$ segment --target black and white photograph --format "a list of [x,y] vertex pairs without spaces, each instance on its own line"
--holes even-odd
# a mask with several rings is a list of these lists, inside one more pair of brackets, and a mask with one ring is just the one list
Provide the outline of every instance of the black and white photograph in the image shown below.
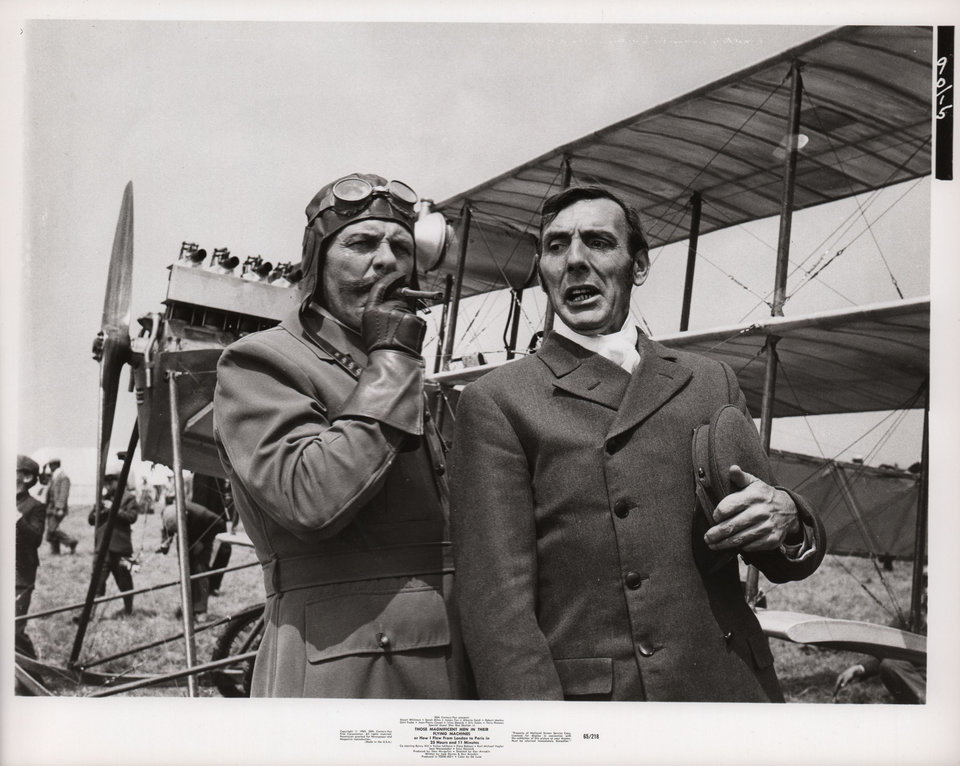
[[0,761],[4,764],[417,764],[953,763],[960,759],[957,522],[948,488],[958,450],[960,361],[953,89],[956,10],[943,2],[809,5],[554,2],[485,8],[435,3],[144,3],[12,2],[3,9],[3,278],[0,282],[3,460],[16,463],[16,533],[2,538]]

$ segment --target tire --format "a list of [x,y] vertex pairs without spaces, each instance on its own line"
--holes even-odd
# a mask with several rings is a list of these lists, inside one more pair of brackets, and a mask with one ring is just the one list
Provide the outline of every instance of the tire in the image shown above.
[[[210,660],[219,660],[253,651],[258,648],[263,635],[264,623],[263,618],[264,604],[259,604],[245,609],[230,619],[217,639]],[[249,697],[254,662],[252,659],[242,663],[225,666],[211,672],[213,683],[223,697]]]

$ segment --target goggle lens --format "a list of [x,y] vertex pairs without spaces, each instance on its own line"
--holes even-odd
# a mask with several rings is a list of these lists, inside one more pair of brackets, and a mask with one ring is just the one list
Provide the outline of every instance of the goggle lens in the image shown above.
[[387,187],[390,194],[393,198],[412,206],[416,204],[418,200],[417,194],[410,187],[403,183],[398,181],[391,181]]
[[391,204],[412,215],[418,199],[417,195],[412,188],[400,181],[391,181],[384,187],[374,186],[369,182],[360,178],[347,178],[339,181],[335,184],[327,198],[321,206],[318,214],[331,207],[335,208],[340,215],[351,215],[358,207],[363,206],[374,197],[380,195],[388,198]]
[[358,203],[364,200],[372,194],[374,187],[368,182],[362,179],[356,178],[352,178],[339,181],[333,188],[332,193],[335,199],[350,203]]

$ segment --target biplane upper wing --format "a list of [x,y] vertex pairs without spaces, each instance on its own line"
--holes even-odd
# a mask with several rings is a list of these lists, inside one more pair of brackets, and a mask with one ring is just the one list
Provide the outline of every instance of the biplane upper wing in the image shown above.
[[[692,351],[728,363],[736,374],[752,413],[759,417],[764,377],[764,345],[768,336],[777,336],[778,378],[773,409],[774,417],[894,410],[923,406],[922,392],[929,372],[929,297],[830,311],[796,317],[772,317],[760,322],[696,332],[687,332],[655,338],[669,347]],[[447,385],[466,384],[500,365],[493,364],[434,374],[427,379]]]
[[[932,29],[928,27],[841,27],[739,72],[550,151],[436,206],[452,223],[460,218],[464,204],[470,205],[471,221],[463,279],[463,296],[509,287],[522,288],[533,280],[534,239],[541,201],[561,188],[567,171],[573,184],[601,183],[618,190],[637,207],[653,248],[689,238],[692,194],[698,193],[703,201],[699,230],[702,234],[777,214],[781,207],[783,163],[790,95],[789,73],[794,62],[800,62],[803,87],[800,121],[800,143],[793,208],[799,210],[930,174],[931,160]],[[458,253],[453,247],[439,264],[427,264],[439,278],[454,271]]]

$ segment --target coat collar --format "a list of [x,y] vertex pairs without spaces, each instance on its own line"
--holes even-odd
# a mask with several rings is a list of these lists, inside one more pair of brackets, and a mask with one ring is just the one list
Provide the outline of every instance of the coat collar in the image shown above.
[[280,326],[310,349],[318,358],[333,361],[332,352],[350,357],[360,366],[366,365],[367,357],[360,344],[359,335],[341,325],[324,309],[308,299],[296,310],[291,312],[281,321]]
[[631,376],[614,363],[552,332],[545,340],[537,356],[555,376],[554,385],[576,396],[596,402],[618,411],[607,437],[612,438],[637,425],[662,406],[684,386],[693,374],[690,370],[678,362],[675,352],[639,333],[637,348],[641,357],[641,363]]
[[599,403],[611,409],[617,409],[628,386],[630,375],[613,362],[559,334],[550,332],[536,356],[551,370],[555,377],[554,386],[578,397]]

